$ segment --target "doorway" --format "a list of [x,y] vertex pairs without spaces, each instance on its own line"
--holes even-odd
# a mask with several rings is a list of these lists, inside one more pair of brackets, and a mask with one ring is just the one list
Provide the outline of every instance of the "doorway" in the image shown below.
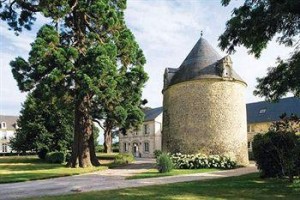
[[139,147],[138,143],[133,143],[133,155],[136,157],[140,157]]

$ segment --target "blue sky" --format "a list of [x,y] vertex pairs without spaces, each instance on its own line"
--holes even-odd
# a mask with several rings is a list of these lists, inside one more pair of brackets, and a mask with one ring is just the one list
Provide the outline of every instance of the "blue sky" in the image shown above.
[[[243,1],[234,1],[227,7],[222,7],[219,0],[132,0],[128,0],[128,7],[125,14],[126,23],[131,29],[144,52],[147,62],[145,69],[148,73],[150,78],[145,87],[143,95],[149,101],[148,106],[157,107],[162,105],[162,96],[163,72],[166,67],[178,68],[187,55],[199,38],[201,30],[203,30],[204,36],[215,49],[223,56],[227,55],[217,47],[219,35],[224,31],[226,22],[230,17],[233,7],[240,5]],[[36,32],[41,25],[47,21],[41,18],[34,26],[33,32],[24,31],[20,36],[16,37],[13,32],[9,31],[7,26],[2,20],[0,23],[0,114],[11,115],[18,115],[21,108],[21,104],[25,99],[26,94],[19,91],[16,82],[13,78],[9,64],[11,60],[18,56],[26,58],[30,48],[30,43],[34,40]],[[246,102],[251,102],[258,101],[263,99],[253,96],[253,91],[256,84],[256,77],[261,77],[265,75],[267,67],[274,66],[276,57],[287,58],[292,49],[277,45],[273,40],[262,54],[261,59],[255,59],[254,56],[248,54],[246,49],[242,47],[238,48],[236,53],[232,55],[233,67],[238,74],[248,83],[246,98]]]

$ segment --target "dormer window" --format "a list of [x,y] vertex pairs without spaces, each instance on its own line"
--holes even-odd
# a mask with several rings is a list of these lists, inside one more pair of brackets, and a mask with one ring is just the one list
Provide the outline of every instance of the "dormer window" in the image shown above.
[[231,77],[231,70],[230,65],[229,67],[228,65],[224,67],[223,73],[223,77]]
[[225,57],[218,61],[217,66],[217,68],[219,72],[220,76],[222,76],[224,78],[231,78],[232,76],[232,62],[230,57],[229,56],[225,56]]
[[6,129],[6,122],[1,122],[1,127],[2,129]]
[[259,114],[264,114],[266,112],[266,108],[261,109],[259,110]]

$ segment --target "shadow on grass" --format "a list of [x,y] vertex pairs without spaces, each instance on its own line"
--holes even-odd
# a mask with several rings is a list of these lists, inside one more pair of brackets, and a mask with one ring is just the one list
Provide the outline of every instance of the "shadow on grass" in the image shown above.
[[212,199],[252,199],[256,200],[267,199],[299,199],[300,182],[290,184],[286,181],[274,179],[265,180],[258,178],[258,173],[236,177],[225,178],[213,180],[199,181],[153,186],[107,191],[91,192],[72,195],[42,198],[43,199],[68,200],[68,199],[72,200],[87,199],[92,200],[96,199],[125,200],[137,200],[135,199],[144,200],[152,199],[167,200],[176,200],[180,199],[185,200]]
[[36,156],[14,156],[10,157],[0,157],[0,164],[17,163],[43,163],[44,161],[40,159]]
[[[38,180],[47,179],[51,178],[68,176],[80,174],[81,173],[68,174],[70,173],[59,173],[59,174],[55,172],[50,173],[35,173],[25,172],[27,173],[13,174],[3,174],[1,175],[0,184],[8,183],[21,182],[33,180]],[[1,184],[0,186],[1,188]]]
[[23,163],[19,164],[16,164],[0,165],[1,170],[14,171],[29,171],[44,170],[48,170],[60,168],[63,166],[60,164],[56,164],[42,163],[38,164],[34,163],[28,163],[24,164]]

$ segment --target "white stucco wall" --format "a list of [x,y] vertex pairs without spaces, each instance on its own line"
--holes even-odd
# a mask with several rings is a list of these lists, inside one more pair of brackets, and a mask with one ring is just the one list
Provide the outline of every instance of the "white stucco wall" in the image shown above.
[[[6,152],[3,152],[3,144],[6,144],[7,145],[7,153],[8,153],[12,151],[11,147],[9,146],[9,142],[12,137],[14,137],[14,135],[15,131],[13,130],[0,129],[0,153],[6,153]],[[6,135],[6,140],[5,138]]]

